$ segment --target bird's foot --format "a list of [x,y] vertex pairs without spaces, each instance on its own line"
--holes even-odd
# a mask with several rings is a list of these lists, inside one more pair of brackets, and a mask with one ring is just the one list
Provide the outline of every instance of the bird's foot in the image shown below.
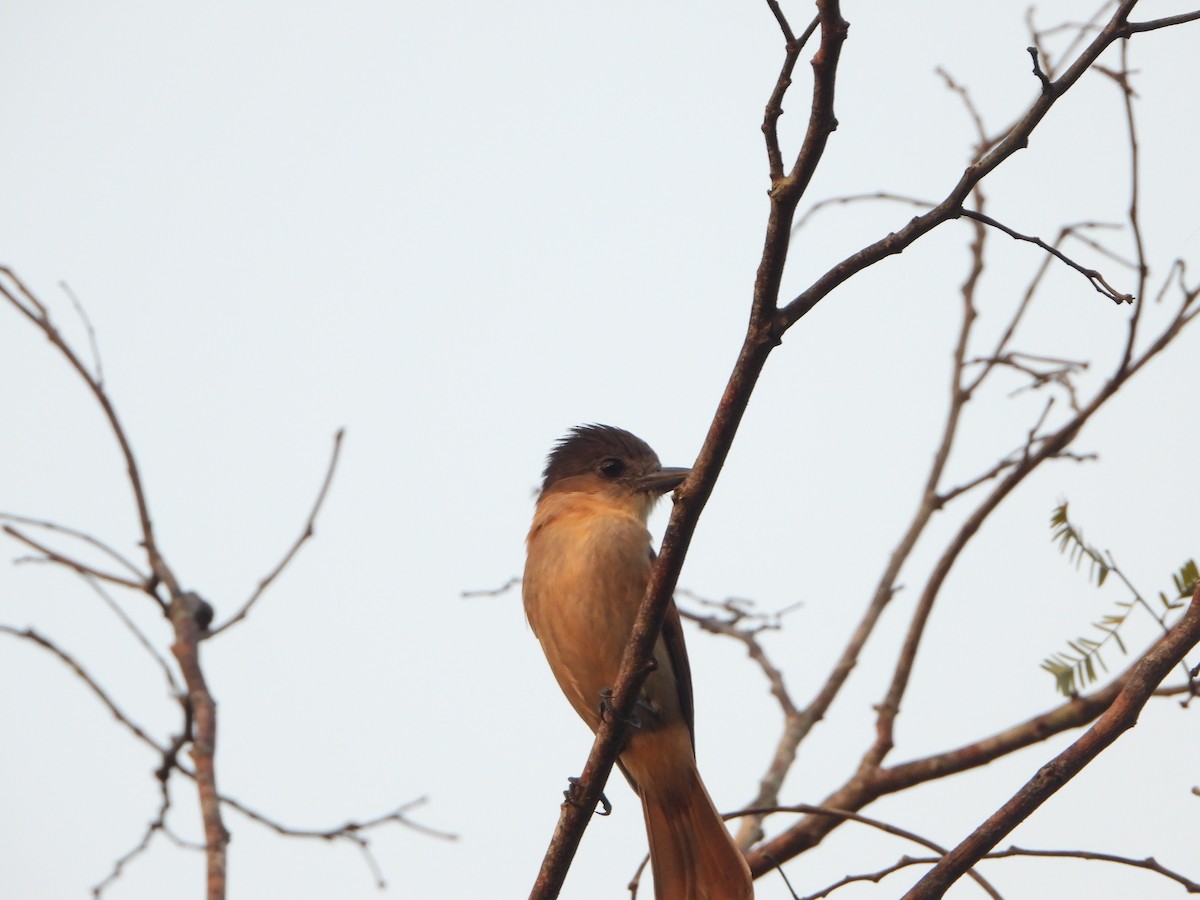
[[[563,792],[566,802],[583,809],[582,798],[586,788],[578,777],[568,777],[570,787]],[[607,816],[612,813],[612,804],[602,791],[598,799],[599,810],[593,810],[596,815]]]
[[641,728],[642,724],[636,713],[632,714],[629,718],[617,717],[612,706],[612,699],[613,693],[612,688],[601,688],[600,693],[601,700],[599,707],[599,712],[601,720],[607,720],[613,718],[618,718],[627,725],[633,728]]

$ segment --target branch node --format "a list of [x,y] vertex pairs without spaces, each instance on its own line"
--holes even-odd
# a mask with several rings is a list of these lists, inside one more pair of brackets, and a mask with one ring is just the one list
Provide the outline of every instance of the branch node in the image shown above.
[[1026,48],[1032,60],[1033,67],[1032,71],[1039,80],[1041,84],[1041,91],[1043,95],[1047,95],[1053,92],[1053,84],[1042,70],[1039,60],[1039,52],[1037,46],[1030,46]]

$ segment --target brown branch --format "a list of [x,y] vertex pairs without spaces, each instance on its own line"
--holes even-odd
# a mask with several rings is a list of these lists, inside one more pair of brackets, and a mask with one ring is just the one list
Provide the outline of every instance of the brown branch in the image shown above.
[[[783,333],[840,284],[873,264],[904,249],[955,214],[980,181],[1022,147],[1059,97],[1068,91],[1114,40],[1136,0],[1123,0],[1101,32],[986,156],[967,167],[957,184],[937,207],[913,219],[906,226],[835,265],[782,309],[777,305],[794,213],[837,123],[832,110],[838,58],[848,30],[836,0],[818,0],[822,42],[814,58],[813,102],[805,138],[792,171],[773,182],[768,196],[771,204],[761,260],[756,273],[749,326],[736,362],[690,476],[677,492],[667,531],[613,689],[612,717],[602,722],[576,791],[565,805],[530,896],[542,900],[558,895],[586,824],[599,798],[624,736],[624,725],[648,671],[649,656],[699,516],[707,502],[765,361]],[[997,503],[1039,463],[1063,450],[1090,414],[1147,360],[1161,350],[1193,316],[1180,314],[1134,365],[1125,368],[1102,389],[1095,405],[1073,420],[1077,425],[1047,436],[1032,459],[1014,468],[964,526],[931,579],[934,596],[962,548]],[[915,649],[932,603],[922,602],[910,631],[911,647],[907,646],[890,694],[901,695],[907,682],[904,658]],[[870,800],[867,777],[852,781],[832,805],[851,809]],[[770,844],[794,851],[787,833]],[[755,854],[756,866],[767,858],[762,849]],[[889,583],[884,590],[884,604],[895,587]]]
[[[860,809],[880,798],[930,781],[978,768],[1025,748],[1039,744],[1057,735],[1092,722],[1109,708],[1125,687],[1141,662],[1165,641],[1165,637],[1159,640],[1124,672],[1107,685],[1088,694],[1076,696],[1046,712],[1032,717],[997,733],[937,754],[888,767],[863,767],[845,784],[824,800],[821,806],[851,810]],[[787,860],[817,845],[837,825],[827,820],[808,817],[747,854],[755,876],[770,870],[777,860]],[[1155,696],[1167,697],[1191,693],[1191,684],[1155,690]]]
[[144,743],[161,753],[163,748],[147,731],[133,721],[124,711],[120,709],[108,694],[75,658],[52,641],[31,628],[20,629],[6,624],[0,624],[0,633],[8,634],[16,638],[30,641],[48,651],[68,667],[76,676],[82,680],[114,717]]
[[[732,597],[721,603],[706,600],[689,591],[678,590],[676,596],[685,596],[704,604],[725,610],[732,617],[728,619],[712,616],[701,616],[683,608],[679,610],[681,616],[697,623],[700,628],[711,633],[731,637],[744,645],[749,656],[759,667],[767,680],[772,694],[780,706],[784,721],[784,727],[766,771],[760,780],[758,792],[749,805],[753,807],[769,807],[778,804],[783,783],[795,760],[799,742],[800,712],[787,689],[782,671],[770,661],[757,636],[763,631],[780,629],[780,618],[800,604],[788,607],[770,617],[749,613]],[[763,837],[762,816],[743,815],[735,841],[744,851]],[[747,626],[739,624],[746,619],[754,619],[754,624]]]
[[947,888],[1022,821],[1136,723],[1142,709],[1164,678],[1200,640],[1200,589],[1198,585],[1184,617],[1141,660],[1113,703],[1087,732],[1045,766],[1002,807],[945,857],[904,896],[904,900],[925,900],[942,896]]
[[[1054,78],[1062,62],[1075,53],[1087,34],[1100,31],[1099,23],[1103,18],[1106,10],[1113,0],[1109,0],[1105,4],[1101,5],[1087,22],[1062,22],[1044,29],[1037,29],[1034,24],[1035,6],[1029,6],[1026,11],[1026,24],[1030,34],[1030,38],[1038,52],[1048,78]],[[1063,31],[1071,31],[1071,40],[1056,62],[1043,46],[1043,38]]]
[[424,797],[403,804],[392,812],[362,821],[349,821],[341,825],[326,829],[306,829],[287,826],[260,813],[233,798],[222,796],[220,801],[250,819],[282,836],[323,840],[329,842],[344,840],[353,844],[359,849],[371,873],[377,889],[386,889],[387,883],[379,864],[370,848],[370,842],[362,833],[390,823],[396,823],[433,837],[449,841],[458,840],[457,835],[441,831],[415,822],[406,815],[411,810],[427,802]]
[[[158,549],[147,500],[139,469],[128,437],[102,382],[90,372],[79,357],[54,326],[47,309],[9,267],[0,266],[0,294],[41,331],[84,381],[100,406],[115,438],[125,462],[127,476],[133,493],[140,524],[143,544],[153,576],[167,586],[169,593],[172,597],[179,592],[178,583]],[[142,587],[148,593],[153,593],[154,584]]]
[[[981,859],[992,860],[1026,857],[1077,859],[1109,862],[1150,871],[1163,876],[1180,884],[1190,893],[1200,893],[1200,884],[1175,871],[1160,864],[1152,856],[1140,860],[1128,857],[1086,850],[1033,850],[1013,846],[1006,850],[988,853]],[[938,863],[942,857],[911,857],[905,856],[895,863],[876,872],[847,876],[836,883],[817,893],[804,898],[802,900],[818,900],[831,894],[836,890],[850,884],[866,881],[878,883],[885,877],[915,865],[932,865]]]
[[104,379],[102,361],[94,327],[84,307],[66,281],[60,281],[59,285],[68,298],[84,326],[92,355],[94,367],[94,378],[98,384],[103,385]]
[[846,258],[825,273],[778,312],[778,333],[786,331],[834,289],[856,274],[888,257],[902,252],[917,240],[957,214],[975,186],[1016,152],[1026,147],[1031,135],[1052,107],[1078,80],[1110,45],[1124,36],[1122,30],[1129,12],[1137,0],[1122,0],[1102,30],[1080,53],[1073,63],[1034,102],[1025,114],[990,152],[966,168],[955,186],[936,207],[912,219],[903,227]]
[[803,48],[814,32],[820,21],[819,16],[815,16],[797,41],[777,0],[766,0],[785,38],[785,58],[775,85],[766,106],[762,126],[767,148],[770,176],[772,180],[783,177],[783,165],[777,130],[779,118],[783,115],[782,101],[792,82],[792,74]]
[[[713,634],[727,636],[743,644],[749,657],[758,665],[768,682],[771,692],[786,715],[796,713],[797,709],[785,685],[782,671],[771,662],[758,639],[760,632],[779,630],[781,616],[798,607],[797,603],[771,616],[747,612],[736,599],[731,598],[719,603],[707,600],[686,589],[676,590],[676,596],[683,596],[701,603],[721,609],[730,615],[729,619],[712,616],[704,616],[683,608],[679,609],[681,617],[695,623],[703,630]],[[747,627],[739,624],[748,619],[756,623]]]
[[866,193],[846,195],[828,198],[815,203],[802,215],[796,220],[791,229],[793,234],[801,230],[816,213],[830,206],[839,205],[846,205],[857,202],[877,200],[891,201],[924,209],[928,209],[935,205],[931,202],[917,198],[885,191],[875,191]]
[[948,89],[957,94],[960,98],[975,128],[977,137],[976,152],[976,159],[980,158],[997,142],[998,138],[990,138],[987,133],[983,117],[966,87],[962,85],[946,70],[940,66],[935,69],[936,74],[942,78]]
[[129,559],[109,545],[91,534],[47,520],[10,513],[0,512],[0,519],[19,524],[32,526],[54,532],[63,534],[82,541],[97,549],[111,558],[139,579],[138,589],[144,588],[147,577]]
[[1032,60],[1032,69],[1033,73],[1038,79],[1042,86],[1042,94],[1049,94],[1053,89],[1053,85],[1049,77],[1042,70],[1039,59],[1039,49],[1035,46],[1031,46],[1026,48]]
[[1001,501],[1035,469],[1045,461],[1060,456],[1090,418],[1145,364],[1167,346],[1195,316],[1196,310],[1188,312],[1186,302],[1152,345],[1131,366],[1123,359],[1114,373],[1087,405],[1057,430],[1040,438],[1038,448],[1021,459],[963,523],[934,566],[913,613],[886,697],[878,706],[876,743],[864,758],[862,766],[868,770],[878,765],[891,749],[893,724],[908,684],[915,658],[935,601],[946,578],[962,551]]
[[61,565],[74,571],[82,576],[88,577],[140,591],[146,588],[145,582],[133,580],[97,569],[79,561],[65,556],[26,535],[9,525],[4,525],[2,530],[11,537],[41,553],[45,561]]
[[260,581],[256,589],[230,619],[203,635],[201,639],[209,639],[225,631],[245,618],[267,589],[287,567],[303,545],[314,536],[316,519],[322,507],[329,490],[338,462],[345,429],[339,429],[335,434],[332,453],[319,491],[301,533],[272,571]]
[[1017,857],[1066,858],[1109,862],[1150,871],[1175,881],[1181,885],[1190,893],[1200,893],[1200,883],[1162,865],[1152,857],[1140,859],[1095,851],[1079,850],[1038,850],[1011,846],[1005,850],[989,852],[984,858],[989,859],[1003,859]]
[[479,589],[465,590],[460,593],[460,597],[467,599],[478,597],[491,597],[500,596],[506,593],[513,588],[519,586],[523,580],[518,576],[513,576],[502,585],[496,588],[486,589]]
[[[865,611],[825,682],[807,706],[797,714],[787,718],[768,776],[781,781],[795,758],[798,746],[824,717],[854,669],[865,645],[895,593],[900,572],[934,513],[942,507],[937,488],[949,459],[962,410],[972,395],[961,386],[961,371],[975,318],[974,289],[984,265],[983,251],[984,229],[979,225],[972,246],[972,267],[962,287],[963,313],[956,345],[947,419],[915,513],[906,531],[894,549]],[[754,831],[743,829],[739,834],[739,842],[762,837]],[[760,788],[760,796],[770,794]]]
[[138,843],[115,861],[109,874],[92,888],[92,894],[95,899],[101,897],[106,889],[121,877],[126,867],[136,858],[148,850],[153,837],[160,832],[168,834],[165,821],[170,805],[170,799],[167,782],[163,781],[161,785],[162,801],[155,817],[147,825]]
[[1101,273],[1094,269],[1085,267],[1073,260],[1054,246],[1037,237],[1020,233],[979,211],[960,208],[957,212],[959,216],[969,218],[997,229],[1017,240],[1032,243],[1039,247],[1083,275],[1098,292],[1117,303],[1133,303],[1135,297],[1131,294],[1119,292],[1108,283]]
[[[792,804],[794,805],[751,808],[723,816],[726,820],[741,816],[764,816],[776,813],[799,813],[807,815],[833,817],[839,820],[860,823],[918,844],[943,856],[948,851],[935,842],[916,833],[872,817],[865,816],[854,811],[809,804]],[[999,900],[1000,896],[994,887],[980,874],[972,870],[967,874],[990,896]],[[812,900],[825,895],[821,893],[803,899]]]
[[217,789],[215,766],[217,735],[216,705],[208,688],[200,661],[200,642],[203,631],[202,619],[208,606],[198,595],[188,592],[173,595],[168,612],[177,637],[171,649],[180,667],[187,689],[185,700],[193,720],[191,747],[206,847],[207,900],[224,900],[226,893],[226,849],[230,836],[222,822],[220,796]]
[[[1129,199],[1127,218],[1133,240],[1138,280],[1138,296],[1145,296],[1149,274],[1149,267],[1140,222],[1140,152],[1133,104],[1134,94],[1129,82],[1130,72],[1128,65],[1128,41],[1123,41],[1120,47],[1120,72],[1112,76],[1114,81],[1121,89],[1130,157],[1129,182]],[[1123,359],[1125,365],[1131,359],[1134,351],[1138,327],[1144,304],[1138,304],[1131,317]]]
[[1188,23],[1200,20],[1200,10],[1178,15],[1140,22],[1128,22],[1123,29],[1123,37]]
[[133,635],[146,652],[157,664],[164,674],[168,689],[172,695],[179,695],[180,687],[168,662],[136,623],[101,585],[98,580],[81,572],[80,577],[84,580]]
[[699,517],[710,496],[752,392],[771,349],[780,342],[775,313],[794,211],[822,154],[827,138],[837,124],[833,116],[833,81],[848,25],[841,19],[837,0],[818,0],[821,42],[814,60],[813,104],[808,130],[792,173],[774,181],[770,193],[771,205],[762,259],[756,276],[750,323],[740,352],[690,476],[676,492],[674,508],[613,688],[610,716],[601,723],[587,761],[570,798],[565,804],[530,895],[531,900],[546,900],[558,896],[583,832],[602,792],[625,735],[626,725],[649,669],[651,653]]

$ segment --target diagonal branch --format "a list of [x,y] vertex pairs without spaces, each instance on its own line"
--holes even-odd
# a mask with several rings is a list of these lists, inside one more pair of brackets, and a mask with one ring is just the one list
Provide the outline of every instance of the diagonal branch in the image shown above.
[[1027,235],[1018,232],[980,211],[961,208],[957,211],[959,216],[977,221],[999,230],[1017,240],[1034,244],[1083,275],[1098,292],[1117,303],[1133,303],[1135,297],[1131,294],[1119,292],[1108,283],[1100,272],[1083,266],[1073,260],[1056,247],[1035,236]]
[[[142,540],[151,571],[156,579],[166,585],[172,597],[179,592],[178,583],[158,549],[142,478],[129,439],[99,376],[90,372],[78,355],[58,331],[51,319],[48,310],[9,267],[0,266],[0,294],[41,331],[83,380],[102,410],[125,461],[127,477],[134,496],[142,534]],[[153,584],[143,587],[148,593],[153,593]]]
[[92,567],[80,561],[63,555],[8,525],[2,527],[4,533],[42,554],[40,558],[28,557],[29,560],[55,563],[70,569],[81,575],[136,590],[141,591],[145,589],[145,582],[136,581]]
[[778,23],[785,39],[785,58],[779,75],[765,109],[762,129],[766,141],[770,176],[772,181],[783,177],[782,153],[780,148],[778,134],[778,120],[783,114],[782,101],[792,82],[792,74],[803,48],[816,29],[820,21],[819,16],[813,18],[797,41],[777,0],[766,0]]
[[912,219],[903,227],[846,258],[830,269],[779,311],[777,315],[779,333],[786,331],[837,287],[854,275],[890,256],[903,252],[917,240],[956,215],[975,186],[1016,152],[1027,147],[1031,135],[1053,106],[1078,80],[1110,45],[1125,36],[1126,18],[1138,0],[1122,0],[1106,24],[1092,41],[1087,44],[1067,69],[1043,91],[1013,128],[984,156],[967,167],[954,187],[936,207]]
[[142,589],[147,578],[129,559],[109,545],[91,534],[47,520],[10,513],[0,512],[0,519],[18,524],[31,526],[66,535],[86,543],[105,554],[139,579],[138,589]]
[[1200,586],[1196,587],[1189,609],[1165,637],[1145,655],[1114,702],[1088,731],[1046,765],[1003,806],[947,855],[904,896],[904,900],[926,900],[942,896],[947,888],[1013,829],[1126,731],[1135,725],[1142,709],[1162,680],[1200,640]]
[[231,618],[216,628],[209,630],[201,639],[209,639],[225,631],[245,618],[270,585],[274,582],[290,563],[300,549],[315,533],[315,522],[327,496],[338,462],[345,429],[340,429],[335,433],[333,450],[319,491],[301,533],[272,571],[260,581],[256,589]]
[[[1092,723],[1111,706],[1146,656],[1160,647],[1166,639],[1161,637],[1146,653],[1110,683],[1089,694],[1078,695],[1045,712],[1031,717],[1000,732],[937,754],[888,767],[860,770],[853,778],[826,798],[820,806],[849,810],[861,809],[883,796],[951,775],[976,769],[1019,750],[1039,744],[1065,732]],[[749,855],[752,871],[758,875],[770,870],[780,861],[787,860],[816,845],[840,823],[827,817],[806,817],[769,841],[755,848]],[[1174,688],[1159,688],[1154,694],[1165,697],[1189,692],[1190,685]]]
[[[746,809],[724,817],[727,819],[744,815],[761,816],[783,812],[801,813],[806,815],[831,817],[839,820],[859,823],[918,844],[943,856],[947,851],[935,842],[916,833],[873,817],[869,817],[852,811],[810,804],[795,804],[786,806],[776,806]],[[993,900],[1000,900],[1000,895],[992,885],[978,872],[971,870],[967,873]],[[813,900],[825,894],[824,893],[812,895],[803,900]]]
[[85,668],[69,653],[52,641],[31,628],[21,629],[0,623],[0,633],[8,634],[16,638],[29,641],[39,646],[56,657],[70,669],[96,696],[114,718],[132,732],[139,740],[161,753],[163,748],[147,731],[137,724],[123,711]]

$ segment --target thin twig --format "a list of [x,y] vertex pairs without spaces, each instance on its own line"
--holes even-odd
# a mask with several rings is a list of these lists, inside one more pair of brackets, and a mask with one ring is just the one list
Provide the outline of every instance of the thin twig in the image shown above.
[[94,364],[94,379],[98,385],[103,386],[104,380],[102,361],[94,327],[82,304],[67,282],[61,280],[58,285],[68,297],[85,328]]
[[8,634],[19,639],[31,641],[54,655],[80,678],[115,718],[143,742],[158,752],[162,752],[162,746],[147,731],[137,724],[123,711],[100,685],[72,655],[60,647],[53,641],[31,628],[20,629],[6,624],[0,624],[0,633]]
[[1043,95],[1047,95],[1053,92],[1053,84],[1049,77],[1043,72],[1039,62],[1039,49],[1035,46],[1028,46],[1027,51],[1032,58],[1033,73],[1041,83]]
[[352,821],[327,829],[303,829],[284,825],[248,807],[235,799],[222,796],[221,802],[250,819],[282,836],[325,840],[330,842],[344,840],[354,844],[359,850],[372,874],[376,887],[382,890],[388,886],[381,868],[370,847],[370,840],[362,833],[389,823],[397,823],[432,837],[450,841],[457,841],[457,835],[441,831],[413,821],[405,815],[412,809],[426,803],[426,798],[420,798],[403,804],[392,812],[364,821]]
[[[1033,850],[1014,846],[1002,851],[994,851],[982,857],[980,861],[1031,857],[1089,860],[1109,862],[1150,871],[1163,876],[1180,884],[1190,893],[1200,893],[1200,884],[1175,871],[1160,864],[1152,856],[1141,860],[1113,854],[1082,850]],[[875,872],[856,875],[849,875],[819,892],[808,896],[803,900],[818,900],[847,885],[866,881],[878,883],[891,874],[916,865],[932,865],[940,862],[941,856],[923,857],[913,857],[905,856],[895,863]]]
[[[725,819],[748,815],[757,816],[764,816],[777,813],[796,813],[815,816],[829,816],[840,820],[859,823],[918,844],[939,854],[945,854],[947,850],[935,842],[919,834],[876,818],[865,816],[854,811],[809,804],[790,804],[792,805],[744,809],[727,815]],[[991,897],[1000,900],[1000,893],[980,874],[972,870],[968,874]],[[803,900],[813,900],[825,894],[815,894]]]
[[[90,371],[54,326],[47,309],[9,267],[0,266],[0,294],[41,331],[84,381],[103,412],[125,461],[127,477],[134,496],[142,534],[142,540],[152,575],[166,585],[172,597],[179,593],[179,585],[158,549],[142,478],[127,434],[103,385]],[[153,593],[155,585],[149,584],[143,587],[147,593]]]
[[522,579],[518,576],[514,576],[497,588],[465,590],[460,593],[460,596],[465,599],[480,597],[491,597],[500,596],[506,593],[513,588],[521,584]]
[[17,530],[8,524],[1,529],[11,537],[41,553],[46,561],[61,565],[82,575],[142,592],[146,586],[143,581],[136,581],[92,567],[80,561],[63,555]]
[[121,877],[126,867],[136,858],[148,850],[155,835],[161,833],[169,834],[165,828],[165,821],[170,805],[170,799],[167,782],[163,781],[161,785],[162,800],[156,815],[147,825],[138,843],[115,861],[109,874],[92,888],[93,898],[100,898],[106,890]]
[[770,176],[772,181],[783,177],[783,166],[778,134],[778,120],[783,114],[782,101],[792,82],[792,74],[803,48],[815,31],[820,21],[819,16],[815,16],[797,41],[777,0],[766,0],[785,38],[785,58],[765,110],[762,130],[766,141]]
[[813,204],[804,214],[797,218],[792,227],[793,235],[800,231],[816,213],[831,206],[851,204],[864,201],[874,201],[878,200],[895,202],[923,209],[930,209],[934,203],[922,199],[886,191],[875,191],[864,193],[839,196],[824,199]]
[[1128,36],[1138,33],[1142,33],[1192,22],[1200,20],[1200,10],[1141,22],[1127,22],[1123,30],[1123,36]]
[[319,491],[301,533],[272,571],[261,580],[255,590],[234,615],[218,627],[211,629],[204,635],[203,639],[209,639],[218,635],[243,620],[269,587],[286,568],[301,548],[315,534],[315,523],[329,490],[338,462],[345,429],[339,429],[335,434],[332,453]]
[[155,661],[163,672],[170,694],[178,696],[181,692],[181,688],[170,665],[141,629],[108,592],[104,590],[98,579],[81,572],[80,576],[93,590],[134,636],[137,641]]
[[[863,769],[824,800],[821,807],[854,811],[861,809],[878,798],[922,784],[979,768],[1022,749],[1038,745],[1056,736],[1094,721],[1108,709],[1127,684],[1140,663],[1166,639],[1161,637],[1148,651],[1108,684],[1090,693],[1078,695],[1045,712],[1031,717],[1001,731],[939,753],[886,767]],[[770,871],[778,860],[786,860],[816,845],[839,824],[828,817],[809,816],[762,845],[756,846],[747,856],[756,876]],[[1156,689],[1153,695],[1165,698],[1189,693],[1190,685]]]
[[941,897],[951,884],[1097,756],[1135,724],[1143,707],[1169,672],[1200,640],[1200,586],[1196,587],[1188,610],[1167,635],[1144,656],[1113,703],[1088,731],[1044,766],[1014,796],[941,860],[904,896],[904,900],[930,900]]
[[32,526],[54,532],[64,534],[84,542],[101,551],[126,569],[143,583],[147,581],[147,577],[129,559],[109,545],[91,534],[48,520],[11,513],[0,512],[0,519],[19,524]]
[[1135,297],[1131,294],[1119,292],[1108,283],[1100,272],[1083,266],[1070,258],[1056,247],[1035,236],[1022,234],[977,210],[959,208],[958,215],[980,222],[1003,232],[1016,240],[1033,243],[1067,265],[1084,275],[1097,291],[1117,303],[1133,303]]

